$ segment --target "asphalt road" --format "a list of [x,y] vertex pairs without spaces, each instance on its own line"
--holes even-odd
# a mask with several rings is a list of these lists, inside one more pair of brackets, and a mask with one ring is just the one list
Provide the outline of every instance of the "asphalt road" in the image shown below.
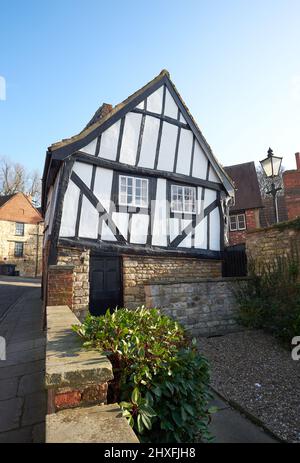
[[8,277],[0,276],[0,321],[11,306],[16,303],[17,300],[28,292],[34,287],[40,286],[40,281],[37,279],[31,279],[16,277]]

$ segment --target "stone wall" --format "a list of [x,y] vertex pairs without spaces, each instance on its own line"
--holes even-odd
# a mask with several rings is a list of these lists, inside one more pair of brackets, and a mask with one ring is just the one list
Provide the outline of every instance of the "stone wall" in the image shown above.
[[[24,223],[24,235],[20,236],[16,235],[16,222],[7,220],[0,220],[0,263],[12,264],[16,265],[16,271],[20,271],[20,276],[32,277],[41,276],[42,272],[43,233],[44,226],[43,222],[33,224],[29,223]],[[14,255],[15,251],[15,242],[23,242],[23,257],[17,257]]]
[[123,298],[124,306],[132,308],[145,304],[145,294],[144,285],[150,281],[162,281],[166,280],[175,282],[182,281],[193,278],[216,278],[220,277],[222,272],[221,265],[221,261],[213,260],[203,260],[195,258],[163,257],[131,256],[123,256]]
[[73,289],[72,310],[81,321],[84,318],[88,311],[89,303],[89,250],[83,250],[72,247],[58,247],[58,266],[69,265],[73,265]]
[[294,249],[298,249],[300,252],[300,229],[298,229],[300,224],[297,218],[296,221],[292,221],[279,224],[267,228],[261,229],[248,233],[246,243],[246,251],[248,258],[256,263],[257,270],[261,264],[270,263],[277,257],[284,257],[289,255]]
[[167,282],[155,284],[149,283],[145,285],[146,306],[149,308],[154,307],[161,308],[162,312],[172,317],[183,325],[193,336],[197,336],[201,335],[205,336],[218,335],[236,331],[243,328],[236,323],[235,317],[237,310],[237,305],[234,294],[234,289],[237,284],[243,284],[248,279],[242,278],[237,279],[225,278],[227,279],[217,278],[218,279],[195,280],[182,283]]

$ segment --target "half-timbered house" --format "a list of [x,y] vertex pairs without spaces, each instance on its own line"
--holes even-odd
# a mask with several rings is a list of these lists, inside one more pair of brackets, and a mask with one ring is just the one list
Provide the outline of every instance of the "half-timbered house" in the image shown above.
[[113,308],[118,305],[135,306],[143,303],[144,284],[151,279],[181,279],[197,277],[216,277],[221,275],[220,257],[224,244],[224,227],[227,200],[233,193],[232,182],[218,162],[166,71],[162,71],[157,77],[117,106],[102,105],[83,131],[71,138],[52,145],[47,152],[43,177],[43,206],[45,217],[44,257],[45,269],[44,289],[46,297],[50,290],[56,292],[51,285],[51,272],[67,270],[72,272],[72,290],[68,300],[77,314],[88,309],[93,313],[101,313],[108,307]]

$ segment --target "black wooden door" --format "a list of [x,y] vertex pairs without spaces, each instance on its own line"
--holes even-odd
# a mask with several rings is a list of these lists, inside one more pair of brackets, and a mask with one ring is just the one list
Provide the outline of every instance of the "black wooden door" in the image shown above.
[[247,257],[245,247],[245,245],[235,245],[237,246],[228,247],[224,252],[223,256],[223,260],[222,273],[223,277],[242,277],[247,275]]
[[121,266],[120,257],[100,257],[91,255],[90,264],[90,295],[89,310],[92,315],[101,315],[105,313],[108,308],[112,311],[118,306],[122,306]]

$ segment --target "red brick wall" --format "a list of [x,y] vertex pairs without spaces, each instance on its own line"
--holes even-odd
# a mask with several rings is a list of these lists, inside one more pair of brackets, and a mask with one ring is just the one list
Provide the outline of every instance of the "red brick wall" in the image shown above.
[[255,229],[259,227],[258,213],[258,209],[250,209],[245,211],[246,226],[246,230],[234,231],[230,231],[229,234],[229,245],[232,246],[240,244],[245,244],[246,240],[247,231]]
[[22,222],[31,224],[35,224],[42,221],[42,218],[38,211],[32,205],[29,198],[22,193],[18,193],[5,203],[0,209],[0,219],[9,221]]
[[73,300],[73,266],[61,265],[50,265],[48,271],[47,299],[47,305],[49,306],[68,305],[72,310]]
[[297,170],[288,170],[283,173],[283,179],[285,195],[285,201],[287,209],[288,215],[288,219],[291,220],[299,216],[300,216],[300,168],[299,153],[296,153]]

